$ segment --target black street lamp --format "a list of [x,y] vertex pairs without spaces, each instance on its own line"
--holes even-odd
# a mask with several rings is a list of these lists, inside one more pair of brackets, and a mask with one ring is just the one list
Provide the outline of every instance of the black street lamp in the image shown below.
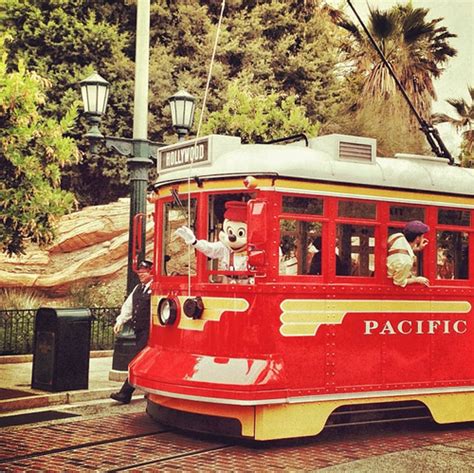
[[94,72],[93,74],[86,79],[80,82],[82,98],[84,107],[84,112],[87,114],[91,127],[85,136],[89,139],[103,139],[104,137],[98,128],[102,117],[105,112],[108,100],[110,84],[98,74]]
[[[148,182],[148,169],[152,163],[151,158],[156,159],[158,150],[163,144],[143,139],[134,139],[105,136],[101,133],[99,127],[102,117],[106,110],[110,87],[110,83],[95,72],[91,76],[81,81],[80,84],[85,114],[90,126],[88,132],[84,135],[91,143],[92,150],[96,152],[99,143],[105,144],[106,148],[112,148],[122,155],[128,157],[127,162],[130,172],[131,196],[130,209],[127,284],[127,294],[129,294],[138,281],[133,269],[133,219],[137,213],[146,213],[146,193]],[[179,140],[182,141],[192,128],[194,117],[196,99],[184,89],[167,99],[171,109],[172,123],[177,132]],[[145,227],[143,227],[142,243],[141,247],[145,249]],[[144,254],[138,256],[143,258]]]
[[170,106],[171,112],[172,123],[177,132],[179,141],[183,141],[185,137],[189,132],[192,127],[194,118],[195,106],[196,99],[185,90],[181,90],[169,98],[168,101]]

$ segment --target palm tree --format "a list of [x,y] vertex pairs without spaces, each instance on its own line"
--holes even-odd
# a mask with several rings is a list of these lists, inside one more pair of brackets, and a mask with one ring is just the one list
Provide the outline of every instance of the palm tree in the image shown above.
[[443,113],[436,113],[432,115],[432,122],[435,124],[444,123],[448,123],[455,127],[457,131],[462,133],[462,137],[463,141],[462,146],[462,164],[467,166],[474,161],[473,151],[474,153],[474,87],[468,86],[468,89],[471,100],[469,105],[465,99],[450,99],[446,100],[455,110],[457,116],[453,117]]
[[[456,36],[440,25],[442,18],[427,20],[428,9],[416,8],[410,2],[405,5],[399,4],[386,11],[370,8],[368,28],[408,94],[418,112],[426,119],[431,115],[431,105],[436,96],[432,80],[442,75],[444,65],[449,58],[455,56],[457,51],[448,44],[449,39]],[[341,14],[336,20],[339,25],[350,32],[354,40],[351,46],[350,57],[356,69],[364,78],[360,103],[374,99],[390,100],[399,95],[396,84],[366,36],[357,26]]]

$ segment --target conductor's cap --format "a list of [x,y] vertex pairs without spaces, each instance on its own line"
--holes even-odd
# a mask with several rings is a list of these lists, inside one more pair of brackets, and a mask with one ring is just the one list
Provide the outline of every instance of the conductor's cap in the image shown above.
[[143,269],[144,269],[148,270],[152,268],[153,264],[151,261],[147,260],[143,260],[138,263],[137,268],[138,270]]

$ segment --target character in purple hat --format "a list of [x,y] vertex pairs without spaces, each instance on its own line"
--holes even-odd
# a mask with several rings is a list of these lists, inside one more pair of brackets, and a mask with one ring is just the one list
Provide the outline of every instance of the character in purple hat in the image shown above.
[[174,233],[182,238],[187,245],[191,245],[211,259],[219,259],[219,268],[228,271],[247,271],[247,205],[245,202],[233,201],[226,201],[225,208],[223,228],[219,235],[219,241],[215,242],[210,242],[206,240],[198,240],[191,229],[185,226],[178,228]]
[[424,236],[429,230],[429,226],[418,220],[414,220],[407,223],[401,233],[396,233],[390,236],[388,240],[388,255],[387,262],[388,276],[392,279],[394,284],[398,286],[404,287],[408,284],[418,283],[428,286],[430,281],[422,276],[418,276],[413,273],[413,266],[416,260],[415,252],[422,251],[429,242]]

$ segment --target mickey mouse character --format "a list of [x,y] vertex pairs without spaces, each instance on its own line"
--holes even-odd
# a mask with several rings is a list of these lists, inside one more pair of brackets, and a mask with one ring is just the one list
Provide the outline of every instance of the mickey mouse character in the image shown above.
[[245,202],[233,201],[229,201],[225,203],[225,208],[223,228],[219,233],[219,241],[215,242],[209,242],[205,240],[197,240],[193,232],[189,227],[185,226],[178,228],[175,232],[178,236],[182,238],[187,245],[193,245],[196,249],[212,259],[219,259],[219,269],[227,271],[247,271],[247,206]]

